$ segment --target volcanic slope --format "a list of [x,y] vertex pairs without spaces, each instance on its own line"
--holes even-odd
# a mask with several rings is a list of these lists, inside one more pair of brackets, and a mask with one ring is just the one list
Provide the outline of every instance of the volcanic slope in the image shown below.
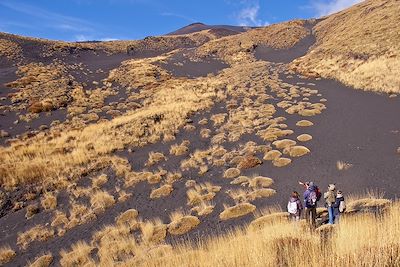
[[[295,72],[286,63],[307,52],[306,45],[313,47],[314,31],[326,20],[294,21],[251,30],[239,34],[219,38],[206,31],[197,35],[161,36],[139,41],[73,44],[3,35],[1,81],[8,86],[1,86],[1,125],[3,145],[0,149],[1,209],[1,255],[10,266],[23,265],[45,254],[51,256],[53,265],[95,264],[110,265],[129,260],[139,263],[149,257],[162,257],[162,251],[176,241],[216,235],[252,221],[255,213],[266,207],[276,205],[284,206],[291,191],[302,189],[296,187],[298,179],[312,179],[323,188],[333,181],[346,192],[356,193],[369,188],[384,190],[389,198],[396,198],[400,167],[397,149],[400,145],[399,99],[355,90],[335,81],[318,78],[307,78]],[[283,55],[285,50],[290,58],[276,56],[270,61],[268,56],[260,50]],[[208,66],[205,71],[199,72],[193,66]],[[16,49],[4,49],[12,44]],[[208,64],[212,59],[219,64]]]

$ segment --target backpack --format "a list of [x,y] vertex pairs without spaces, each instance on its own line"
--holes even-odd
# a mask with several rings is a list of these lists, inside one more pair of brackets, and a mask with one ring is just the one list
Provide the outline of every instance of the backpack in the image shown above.
[[292,202],[290,201],[289,200],[287,208],[289,213],[292,214],[297,214],[298,210],[297,203],[297,201]]
[[317,192],[314,190],[312,191],[310,191],[306,200],[307,205],[311,207],[317,206],[316,205],[316,203],[318,200]]
[[346,204],[344,200],[342,200],[341,202],[340,200],[339,207],[339,212],[342,213],[346,210]]
[[320,187],[316,187],[316,191],[317,201],[319,201],[322,196],[322,194],[319,188]]

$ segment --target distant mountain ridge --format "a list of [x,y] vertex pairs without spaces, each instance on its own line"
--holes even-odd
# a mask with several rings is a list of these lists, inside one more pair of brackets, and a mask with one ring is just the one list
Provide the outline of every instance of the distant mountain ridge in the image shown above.
[[188,25],[177,30],[166,34],[167,35],[177,35],[188,34],[205,30],[221,30],[230,31],[233,33],[239,33],[244,32],[250,29],[251,29],[251,27],[243,26],[221,25],[208,25],[203,23],[197,22]]

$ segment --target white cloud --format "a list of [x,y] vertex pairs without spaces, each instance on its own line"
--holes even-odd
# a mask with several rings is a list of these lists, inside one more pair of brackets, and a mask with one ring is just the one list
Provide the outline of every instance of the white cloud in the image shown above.
[[106,37],[104,38],[100,38],[99,41],[105,41],[103,42],[110,41],[115,41],[120,40],[118,38]]
[[77,42],[94,41],[114,41],[119,40],[121,39],[110,37],[106,37],[100,38],[93,35],[79,34],[78,34],[74,36],[74,38],[70,41]]
[[76,35],[74,36],[74,40],[73,41],[81,42],[94,40],[92,36],[81,34]]
[[259,18],[259,14],[260,8],[259,1],[249,0],[245,0],[240,2],[241,9],[239,11],[236,16],[237,23],[241,26],[264,26],[269,24],[268,22],[264,22]]
[[351,6],[358,3],[362,2],[364,0],[330,0],[328,1],[323,1],[325,2],[319,1],[314,1],[311,5],[314,10],[315,10],[316,14],[316,16],[320,17],[332,14],[338,12]]

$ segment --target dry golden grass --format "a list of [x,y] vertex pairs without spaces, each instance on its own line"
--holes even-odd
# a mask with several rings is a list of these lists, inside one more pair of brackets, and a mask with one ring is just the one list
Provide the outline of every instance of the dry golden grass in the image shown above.
[[186,131],[191,132],[195,130],[197,128],[193,125],[190,124],[186,125],[182,128]]
[[29,267],[46,267],[50,266],[53,261],[53,257],[51,253],[47,254],[46,254],[39,257],[35,260],[34,261],[33,263],[29,264]]
[[106,174],[103,174],[99,175],[99,176],[92,179],[92,187],[95,188],[101,188],[106,182],[107,184],[108,178],[108,176]]
[[[44,177],[58,177],[62,174],[67,175],[74,175],[84,165],[91,161],[100,164],[108,164],[110,158],[102,156],[128,145],[138,146],[157,141],[163,134],[174,134],[178,128],[184,124],[188,114],[211,106],[218,85],[224,82],[215,78],[206,84],[204,79],[183,81],[171,78],[163,83],[156,82],[151,89],[143,93],[143,97],[147,97],[145,107],[115,118],[110,121],[104,121],[84,127],[83,129],[62,131],[57,137],[50,140],[43,137],[37,137],[30,141],[28,146],[1,148],[1,160],[0,170],[2,182],[12,185],[40,180]],[[123,63],[117,71],[110,75],[109,79],[113,80],[120,76],[127,78],[128,85],[131,80],[125,69],[136,71],[144,66],[152,65],[158,58],[140,60],[140,64],[134,60]],[[67,146],[70,153],[66,153],[62,148]],[[149,83],[140,78],[146,86]],[[68,140],[75,140],[69,144]],[[157,118],[161,119],[158,123]]]
[[250,180],[251,179],[246,176],[240,176],[236,178],[229,183],[235,185],[241,184],[239,185],[243,185],[243,186],[248,184]]
[[220,213],[219,218],[222,220],[228,220],[234,218],[240,217],[248,214],[252,212],[256,209],[256,206],[252,204],[248,203],[242,203],[235,205],[236,206],[228,207],[226,206],[224,210]]
[[341,171],[343,170],[347,170],[353,166],[352,164],[344,162],[345,161],[337,161],[336,164],[337,169]]
[[72,209],[68,212],[70,212],[69,221],[67,225],[65,227],[66,229],[70,229],[78,225],[94,219],[96,218],[96,216],[95,212],[103,212],[104,210],[100,208],[101,209],[94,210],[90,209],[84,205],[76,203],[72,203]]
[[47,227],[45,227],[41,225],[37,225],[27,231],[22,233],[18,233],[17,243],[22,249],[26,249],[29,245],[32,242],[37,240],[38,241],[44,241],[54,236],[54,230],[51,229]]
[[227,169],[224,173],[223,177],[225,178],[232,179],[238,177],[240,174],[240,170],[237,168],[231,168]]
[[41,203],[42,207],[46,210],[52,210],[56,208],[57,206],[57,197],[50,193],[46,193],[42,198]]
[[64,226],[68,224],[69,222],[69,221],[65,213],[58,211],[56,211],[56,212],[51,223],[52,228],[53,227],[57,227],[62,225]]
[[148,244],[157,244],[161,242],[165,239],[167,232],[167,225],[162,223],[162,221],[158,219],[154,219],[156,220],[148,221],[144,222],[140,224],[140,227],[142,235],[142,241]]
[[397,30],[400,26],[400,7],[396,0],[373,0],[364,2],[333,15],[329,16],[314,27],[317,39],[317,43],[309,53],[293,62],[292,69],[302,72],[306,75],[333,78],[359,89],[390,93],[400,93],[400,78],[397,71],[400,67],[398,59],[400,55],[400,34]]
[[310,153],[310,151],[307,147],[303,146],[292,146],[294,147],[290,147],[289,151],[289,155],[292,157],[300,157],[305,155],[309,153]]
[[268,187],[272,185],[274,181],[270,178],[268,177],[258,176],[257,176],[250,179],[249,180],[249,187]]
[[214,125],[214,127],[218,126],[223,124],[227,115],[226,113],[219,113],[221,114],[216,114],[212,115],[210,119],[213,121]]
[[95,262],[91,259],[90,254],[93,249],[93,247],[84,242],[79,242],[71,246],[71,250],[67,252],[68,251],[62,250],[60,253],[61,256],[60,265],[64,267],[71,266],[95,266]]
[[302,134],[298,136],[297,135],[297,140],[301,142],[306,142],[312,140],[312,136],[308,134]]
[[179,213],[175,213],[170,216],[171,218],[171,222],[168,226],[168,232],[172,235],[181,235],[186,233],[195,228],[199,223],[200,225],[200,220],[195,216],[188,215],[184,215]]
[[19,58],[21,58],[22,50],[20,46],[16,43],[6,39],[2,39],[1,37],[0,42],[0,57],[5,57],[9,59],[10,60],[16,60]]
[[240,160],[237,166],[237,168],[242,169],[247,169],[255,167],[263,163],[262,162],[259,158],[258,158],[254,156],[246,156],[241,160]]
[[267,214],[259,217],[254,220],[249,224],[249,228],[253,230],[262,229],[269,225],[283,223],[287,222],[289,215],[287,212],[272,212],[274,213]]
[[65,105],[70,101],[69,90],[69,85],[70,81],[73,81],[73,78],[67,74],[67,69],[65,65],[60,63],[52,63],[48,65],[45,65],[41,63],[32,63],[18,67],[17,73],[21,78],[6,85],[10,87],[19,89],[17,92],[10,95],[13,102],[22,102],[19,106],[20,109],[26,109],[33,113],[38,113],[44,111],[49,111]]
[[253,201],[259,198],[267,198],[272,196],[276,194],[276,190],[268,188],[258,188],[260,189],[255,189],[252,191],[247,195],[247,199],[250,201]]
[[[127,226],[119,225],[115,227],[113,226],[108,226],[93,235],[91,246],[93,248],[97,247],[98,251],[97,255],[104,266],[105,265],[110,266],[112,262],[123,261],[133,257],[135,253],[136,242],[134,238],[129,238],[131,234],[130,230]],[[83,257],[85,260],[87,258]],[[91,262],[88,263],[91,264]]]
[[107,192],[99,190],[95,192],[90,196],[90,201],[91,207],[96,214],[102,213],[108,208],[114,205],[115,201],[114,197]]
[[193,187],[187,191],[187,196],[188,200],[187,204],[191,206],[195,206],[195,210],[201,209],[202,211],[207,206],[211,206],[211,204],[209,205],[204,205],[209,203],[215,196],[217,192],[221,191],[221,186],[216,186],[208,182],[205,182],[207,183],[196,185],[198,184],[194,184],[190,187]]
[[302,121],[298,121],[296,124],[296,126],[303,127],[308,127],[313,125],[314,124],[310,121],[306,120],[300,120]]
[[[366,210],[373,206],[380,206],[380,212],[364,213],[358,213],[348,212],[341,217],[340,224],[334,227],[322,226],[316,231],[309,231],[304,222],[296,223],[289,222],[287,213],[272,208],[261,211],[260,217],[256,218],[247,228],[242,228],[221,236],[212,237],[193,246],[185,243],[174,245],[174,248],[164,245],[167,227],[159,220],[141,223],[141,243],[134,237],[129,228],[123,225],[109,226],[94,235],[91,245],[80,242],[72,246],[71,252],[62,251],[60,264],[64,266],[81,265],[95,265],[92,250],[97,247],[98,264],[102,266],[111,266],[123,263],[124,266],[217,266],[223,265],[232,266],[306,266],[389,266],[396,266],[400,264],[400,243],[398,239],[400,232],[400,202],[391,203],[387,200],[379,199],[380,195],[373,192],[367,197],[369,201]],[[188,232],[199,223],[198,217],[188,216],[181,212],[176,212],[170,215],[172,223],[168,225],[169,231],[175,231],[177,235]],[[228,215],[248,214],[248,209],[255,210],[250,203],[243,203],[241,208],[236,208],[235,212],[231,209]],[[364,200],[353,196],[346,198],[349,206]],[[222,219],[228,219],[227,214],[221,214]]]
[[16,255],[15,251],[13,250],[8,246],[2,246],[0,249],[0,264],[5,264],[11,261]]
[[134,209],[129,209],[122,213],[117,217],[115,219],[116,224],[119,225],[126,225],[130,227],[131,229],[137,226],[138,224],[137,219],[138,215],[138,211]]
[[373,198],[369,197],[367,198],[363,198],[355,200],[349,199],[348,203],[346,206],[346,212],[349,213],[363,211],[378,210],[383,209],[389,206],[391,202],[390,200],[378,198]]
[[25,217],[28,219],[32,218],[35,214],[39,213],[40,210],[38,205],[36,204],[31,204],[26,207],[26,212]]
[[289,147],[295,146],[296,145],[296,141],[289,139],[284,139],[282,140],[278,140],[273,142],[272,144],[278,149],[283,149]]
[[118,192],[119,196],[118,194],[118,202],[124,202],[128,200],[132,195],[132,193],[128,193],[124,190],[122,190]]
[[276,24],[266,27],[250,30],[244,33],[213,40],[204,44],[197,49],[197,54],[201,57],[211,54],[215,54],[226,61],[231,64],[240,63],[246,60],[251,60],[253,57],[252,53],[256,45],[267,45],[274,48],[287,48],[291,47],[308,34],[308,30],[302,26],[304,22],[300,21],[291,21],[283,23]]
[[200,130],[200,136],[203,138],[209,138],[211,134],[211,130],[209,129],[204,128]]
[[161,161],[166,160],[166,158],[163,153],[157,152],[150,152],[149,155],[148,162],[147,160],[146,166],[151,166]]
[[400,262],[400,244],[397,237],[400,233],[400,207],[398,202],[389,207],[387,213],[376,216],[369,214],[363,214],[341,218],[340,226],[332,228],[329,235],[323,235],[321,231],[310,231],[305,227],[289,222],[287,213],[278,213],[267,215],[255,220],[249,229],[243,230],[237,230],[220,237],[214,237],[198,246],[182,245],[176,247],[161,257],[150,259],[143,263],[143,266],[222,266],[333,266],[398,266]]
[[166,184],[156,189],[153,189],[150,194],[150,198],[153,199],[164,197],[166,197],[170,195],[173,190],[173,189],[172,185]]
[[286,166],[291,163],[291,159],[287,158],[279,157],[281,158],[278,158],[274,160],[272,161],[274,162],[272,162],[274,166],[278,167],[282,167]]
[[188,142],[183,141],[181,144],[175,144],[171,146],[170,150],[170,154],[174,155],[179,156],[186,154],[189,150],[188,146]]
[[201,201],[198,205],[192,208],[191,211],[196,212],[198,216],[205,216],[213,212],[215,205],[211,203],[213,202],[205,201]]
[[265,154],[263,158],[264,160],[268,160],[272,161],[277,159],[283,154],[278,150],[271,150],[269,151]]

